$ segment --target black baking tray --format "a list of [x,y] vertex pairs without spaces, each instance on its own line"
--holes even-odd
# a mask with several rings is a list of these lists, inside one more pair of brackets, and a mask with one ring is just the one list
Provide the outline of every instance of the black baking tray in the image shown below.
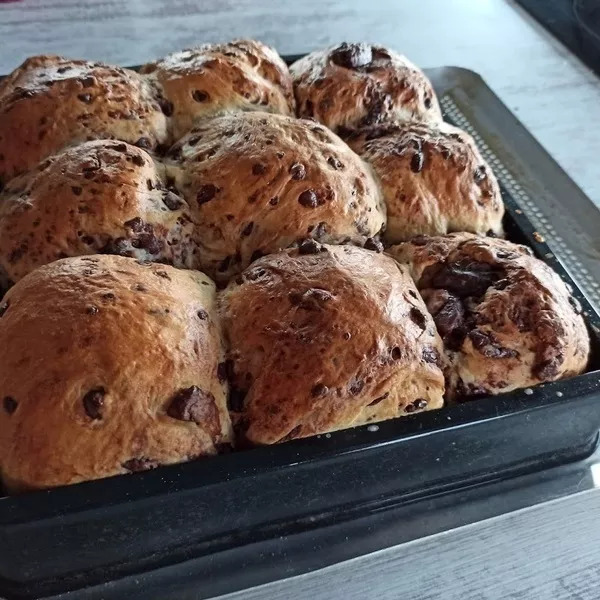
[[581,302],[593,345],[588,373],[574,378],[381,423],[159,469],[0,499],[0,597],[8,599],[57,598],[69,599],[118,598],[205,598],[244,587],[257,579],[248,571],[262,569],[259,579],[275,579],[285,575],[278,563],[264,558],[266,554],[293,548],[300,572],[304,565],[331,562],[343,554],[324,544],[310,547],[310,561],[298,540],[311,533],[349,528],[357,519],[465,488],[520,475],[589,456],[596,449],[600,420],[600,318],[506,189],[502,189],[506,208],[505,227],[509,240],[526,244],[574,288],[574,294]]

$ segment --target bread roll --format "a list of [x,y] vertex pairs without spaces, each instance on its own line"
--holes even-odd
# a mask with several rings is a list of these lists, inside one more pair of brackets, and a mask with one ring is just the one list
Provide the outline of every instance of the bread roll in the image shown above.
[[145,65],[141,70],[157,82],[173,112],[172,130],[175,140],[184,135],[199,117],[213,115],[219,112],[235,110],[256,110],[286,114],[294,114],[295,106],[291,78],[287,66],[275,50],[259,42],[250,40],[240,40],[224,44],[207,44],[171,54],[156,62]]
[[466,233],[457,233],[440,237],[422,237],[388,250],[391,255],[410,266],[411,272],[444,341],[446,353],[450,363],[448,396],[458,398],[502,393],[540,383],[576,375],[584,371],[588,360],[590,342],[578,301],[572,296],[561,278],[544,263],[532,256],[528,248],[504,240],[485,238]]
[[355,128],[382,123],[391,120],[425,120],[442,121],[441,111],[432,85],[421,70],[404,57],[384,47],[375,45],[343,43],[337,46],[311,53],[291,65],[290,69],[293,79],[298,115],[302,117],[313,117],[335,131]]
[[350,241],[361,244],[381,230],[385,222],[385,209],[369,168],[338,137],[322,126],[310,121],[279,115],[256,112],[237,112],[201,121],[172,150],[167,168],[193,211],[202,248],[200,255],[201,269],[219,281],[227,281],[231,275],[238,273],[259,255],[275,252],[309,236],[327,243]]
[[179,267],[194,268],[197,247],[192,238],[193,228],[187,203],[166,185],[162,167],[156,164],[146,152],[123,142],[103,140],[88,142],[67,149],[45,160],[33,170],[10,181],[0,198],[0,267],[10,281],[16,281],[40,265],[69,256],[102,253],[116,254],[169,263]]
[[346,139],[350,146],[371,165],[379,180],[387,207],[388,222],[384,238],[389,243],[397,243],[418,235],[439,235],[457,231],[502,235],[502,222],[504,207],[499,186],[491,169],[479,152],[471,136],[459,129],[446,123],[431,124],[414,122],[408,122],[369,127],[353,133]]
[[156,96],[149,84],[135,72],[94,62],[70,60],[55,55],[31,57],[0,83],[0,182],[6,183],[9,179],[34,167],[44,158],[69,145],[93,139],[117,138],[150,150],[167,141],[167,122]]
[[131,258],[95,255],[61,260],[39,268],[18,282],[0,303],[0,473],[9,490],[44,488],[143,470],[214,454],[233,439],[226,404],[226,385],[217,377],[223,354],[221,334],[215,308],[215,286],[204,274],[150,263],[142,264]]
[[233,384],[232,405],[247,440],[255,444],[269,444],[441,407],[445,381],[440,366],[442,345],[432,320],[406,271],[385,255],[350,246],[327,246],[308,239],[299,248],[264,257],[254,263],[221,293],[219,305],[229,342]]

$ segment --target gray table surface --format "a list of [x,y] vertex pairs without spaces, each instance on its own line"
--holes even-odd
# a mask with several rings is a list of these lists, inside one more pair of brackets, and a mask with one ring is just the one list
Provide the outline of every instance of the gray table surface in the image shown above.
[[[76,0],[26,0],[18,3],[0,4],[0,73],[9,72],[29,55],[50,52],[123,64],[139,64],[181,47],[239,37],[255,37],[273,45],[282,53],[299,53],[344,40],[365,40],[391,45],[421,66],[459,65],[479,72],[499,96],[592,200],[600,207],[600,80],[514,4],[500,0],[375,0],[271,0],[169,0],[90,1]],[[600,493],[596,490],[599,456],[585,463],[529,478],[487,490],[485,499],[472,492],[460,507],[442,512],[426,538],[411,539],[397,523],[386,540],[387,549],[317,571],[222,597],[259,599],[306,598],[461,600],[598,600],[600,593]]]

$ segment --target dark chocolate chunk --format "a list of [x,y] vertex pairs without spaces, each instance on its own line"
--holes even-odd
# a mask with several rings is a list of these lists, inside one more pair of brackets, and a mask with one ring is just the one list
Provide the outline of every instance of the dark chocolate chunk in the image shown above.
[[82,188],[79,186],[72,186],[71,189],[74,195],[79,196],[82,194]]
[[317,383],[311,390],[311,394],[313,397],[317,397],[326,395],[328,393],[329,389],[327,386],[322,383]]
[[340,160],[333,156],[330,156],[327,160],[328,164],[335,170],[340,170],[344,168],[344,165]]
[[178,420],[187,421],[191,421],[206,427],[212,435],[217,435],[220,429],[216,404],[213,394],[194,385],[179,391],[174,395],[167,409],[168,416]]
[[426,318],[422,311],[421,311],[414,306],[410,308],[409,315],[410,319],[420,328],[425,331],[426,327]]
[[299,195],[298,200],[301,205],[308,208],[316,208],[319,204],[317,195],[313,189],[309,189],[304,191]]
[[441,361],[440,355],[437,349],[429,346],[422,349],[422,354],[423,360],[428,363],[435,364],[440,367]]
[[280,200],[278,196],[274,196],[269,200],[269,204],[272,206],[275,206],[280,203],[279,202]]
[[200,320],[207,320],[209,317],[207,310],[201,309],[197,311],[197,315]]
[[87,76],[79,80],[83,88],[84,87],[85,88],[94,86],[96,84],[96,80],[95,77],[91,76]]
[[331,51],[331,62],[345,68],[354,69],[366,66],[370,64],[373,58],[372,49],[368,44],[358,43],[351,44],[344,42]]
[[153,149],[152,148],[152,144],[148,138],[144,137],[140,137],[135,143],[134,145],[142,149],[149,150]]
[[99,311],[98,307],[94,306],[95,305],[91,305],[87,307],[86,308],[86,313],[92,315],[96,315]]
[[486,333],[476,329],[469,332],[468,336],[476,350],[484,356],[488,358],[496,358],[500,359],[505,358],[513,358],[519,356],[519,353],[515,350],[501,346],[492,332]]
[[427,96],[425,96],[424,99],[424,105],[426,109],[430,109],[432,105],[432,101],[431,97]]
[[102,409],[104,405],[104,396],[106,395],[106,391],[104,387],[98,387],[87,392],[84,396],[82,402],[86,413],[92,420],[102,420]]
[[[467,263],[458,263],[442,265],[433,276],[432,283],[433,287],[446,289],[460,297],[475,296],[482,296],[493,283],[502,278],[503,272],[494,269],[486,263],[469,262]],[[434,265],[433,267],[434,271],[438,267]],[[424,272],[424,277],[430,267]]]
[[410,165],[412,172],[418,173],[422,171],[424,164],[424,154],[418,151],[413,154],[411,160]]
[[377,238],[370,237],[365,241],[364,248],[373,251],[379,253],[383,252],[384,248],[383,244]]
[[18,407],[18,403],[14,397],[10,396],[5,396],[3,399],[3,407],[4,409],[9,415],[14,413]]
[[217,365],[217,376],[220,382],[222,383],[228,380],[233,378],[234,373],[233,372],[233,362],[230,358],[222,362]]
[[426,399],[422,398],[417,398],[413,403],[416,409],[422,410],[423,409],[427,406],[428,402]]
[[252,232],[254,227],[254,222],[250,222],[242,229],[241,234],[244,238],[245,237],[249,236]]
[[315,240],[311,239],[304,239],[299,246],[299,254],[303,255],[316,254],[321,251],[321,246]]
[[137,166],[143,166],[145,165],[145,161],[143,157],[139,155],[135,154],[131,159],[131,161]]
[[154,460],[144,457],[130,459],[122,463],[122,467],[131,472],[140,472],[150,470],[156,468],[160,466],[158,462]]
[[363,390],[364,386],[365,385],[363,380],[354,378],[349,385],[348,390],[351,395],[357,395]]
[[88,93],[83,93],[85,94],[80,94],[77,96],[79,100],[83,102],[88,104],[91,103],[92,99],[92,95]]
[[172,116],[174,108],[173,103],[161,97],[158,100],[159,105],[164,115],[168,117]]
[[199,189],[197,194],[196,199],[199,204],[203,204],[213,199],[219,190],[214,184],[203,184]]
[[559,357],[554,357],[541,361],[533,366],[532,371],[533,376],[542,381],[548,381],[556,378],[559,372],[560,361]]
[[193,99],[197,102],[204,102],[208,100],[210,96],[209,95],[206,91],[200,90],[194,90],[192,94]]
[[162,200],[169,210],[174,211],[180,209],[183,204],[182,200],[174,193],[168,190],[163,196]]
[[447,300],[440,310],[433,314],[434,321],[440,335],[443,339],[447,347],[451,350],[458,350],[462,344],[467,332],[465,324],[465,313],[464,308],[460,299],[453,295],[449,295]]
[[487,176],[486,171],[486,169],[484,165],[477,167],[474,171],[473,175],[475,183],[479,184],[485,180]]
[[292,179],[297,180],[301,180],[305,178],[306,174],[306,169],[304,165],[300,163],[295,163],[290,166],[289,171]]
[[252,167],[252,173],[255,175],[260,175],[264,174],[267,170],[267,167],[263,164],[259,163],[255,163]]
[[145,222],[139,217],[135,217],[125,222],[124,221],[124,226],[130,229],[135,233],[139,233],[144,231],[146,226]]
[[371,402],[366,406],[374,406],[378,404],[384,400],[389,397],[389,392],[387,392],[383,394],[383,395],[376,398]]

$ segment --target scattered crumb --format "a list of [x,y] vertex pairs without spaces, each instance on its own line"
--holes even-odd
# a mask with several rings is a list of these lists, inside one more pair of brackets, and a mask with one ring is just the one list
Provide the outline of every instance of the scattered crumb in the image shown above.
[[533,390],[530,388],[526,388],[524,391],[525,394],[528,395],[533,395]]
[[556,394],[557,397],[563,397],[563,393],[561,391],[557,391]]
[[327,438],[331,438],[331,434],[330,433],[326,433],[325,436]]
[[523,214],[523,211],[519,209],[517,209],[514,211],[518,214]]
[[367,430],[370,432],[376,432],[379,430],[379,426],[375,424],[374,424],[367,426]]
[[535,231],[534,233],[533,231],[533,236],[536,242],[541,243],[545,242],[545,239],[539,232]]
[[550,252],[545,254],[545,258],[549,259],[554,258],[554,254]]

